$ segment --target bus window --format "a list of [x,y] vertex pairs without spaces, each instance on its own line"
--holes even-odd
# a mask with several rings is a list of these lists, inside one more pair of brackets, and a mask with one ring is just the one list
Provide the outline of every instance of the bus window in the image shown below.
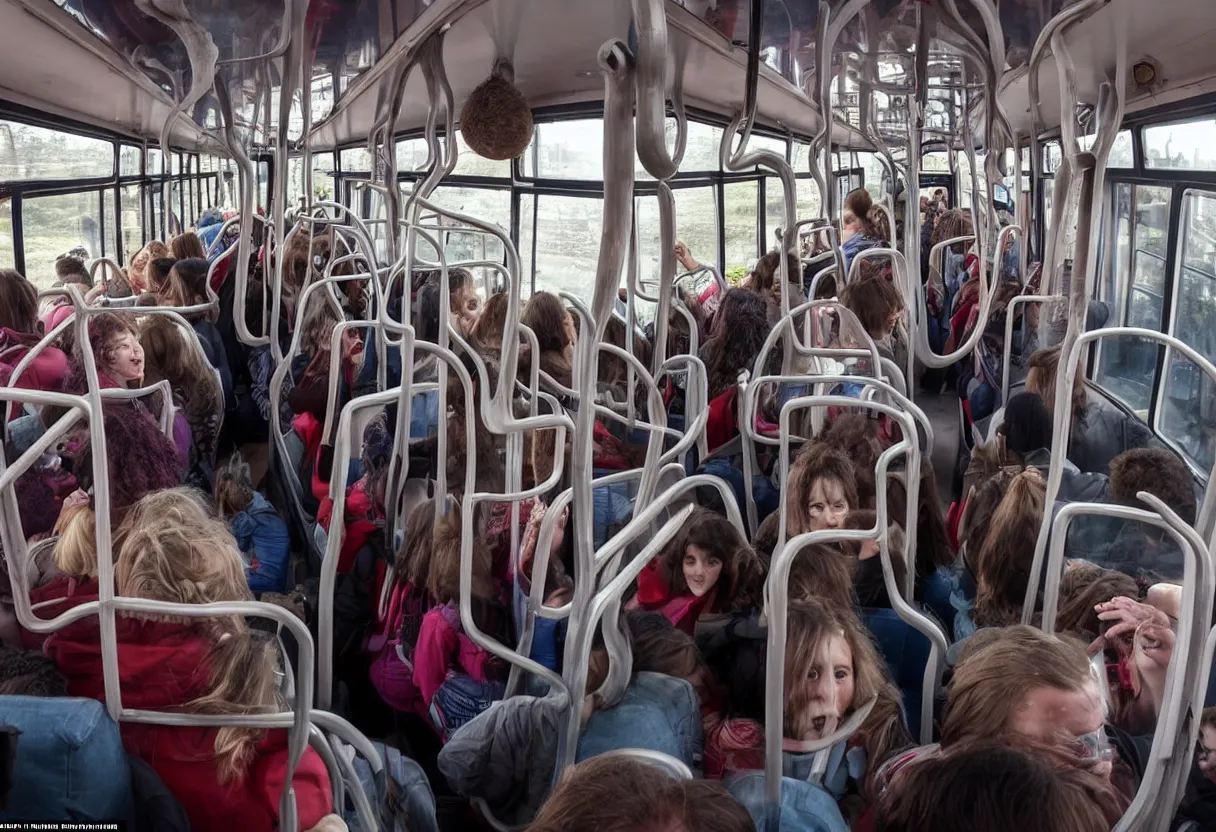
[[[714,187],[699,187],[673,190],[676,208],[677,239],[686,243],[693,258],[700,263],[712,265],[717,263],[718,241],[717,212]],[[659,226],[655,224],[656,233]]]
[[797,182],[797,215],[800,220],[819,217],[821,212],[821,202],[816,182],[810,178],[799,178]]
[[91,257],[99,255],[101,250],[100,203],[97,190],[52,196],[26,197],[22,204],[22,216],[26,277],[39,289],[49,288],[55,280],[55,258],[76,246],[84,245]]
[[566,291],[589,301],[597,268],[602,229],[603,201],[599,198],[547,195],[538,196],[536,212],[537,226],[535,276],[535,290],[553,292]]
[[759,256],[757,244],[758,210],[758,183],[754,181],[726,183],[724,190],[725,272],[738,278],[745,276]]
[[122,231],[122,245],[124,256],[127,260],[143,246],[144,240],[144,215],[139,185],[131,185],[120,188],[120,200]]
[[12,203],[11,198],[6,197],[0,200],[0,268],[15,267],[15,252],[12,225]]
[[114,173],[113,143],[107,140],[77,135],[16,122],[0,121],[0,182],[10,182],[44,180],[79,180],[111,177]]
[[1162,302],[1165,285],[1166,249],[1170,215],[1171,188],[1162,186],[1136,186],[1134,193],[1135,216],[1134,220],[1131,295],[1128,301],[1127,323],[1131,326],[1162,329]]
[[138,147],[124,144],[120,145],[119,166],[119,176],[138,176],[142,174],[142,150]]
[[1134,168],[1133,142],[1130,130],[1123,130],[1117,134],[1111,148],[1108,159],[1107,166],[1111,168]]
[[[1190,191],[1183,198],[1182,216],[1186,218],[1185,232],[1181,236],[1179,280],[1171,333],[1211,360],[1216,358],[1216,214],[1216,194]],[[1164,437],[1174,442],[1204,472],[1210,471],[1216,454],[1216,393],[1207,377],[1191,361],[1172,355],[1166,374],[1159,429]]]
[[[1112,323],[1160,330],[1164,287],[1170,192],[1169,188],[1115,183],[1112,192],[1116,222],[1110,265],[1099,289],[1099,299],[1109,304]],[[1155,343],[1129,338],[1119,338],[1102,343],[1094,380],[1142,416],[1147,417],[1158,351]]]
[[[783,190],[781,180],[775,177],[766,177],[765,182],[765,235],[763,241],[763,247],[765,251],[772,249],[778,245],[776,234],[777,229],[785,225],[783,213]],[[790,196],[796,200],[796,193]]]
[[[438,206],[499,225],[503,229],[510,229],[510,191],[479,188],[438,187],[431,200]],[[490,235],[471,232],[447,232],[445,236],[445,252],[449,263],[476,260],[503,262],[505,254],[501,240]],[[497,273],[482,269],[478,274],[486,285],[496,278]]]
[[102,210],[104,218],[104,232],[102,236],[103,247],[97,252],[90,252],[95,255],[100,254],[121,262],[121,256],[118,250],[117,240],[116,197],[116,189],[111,188],[101,192]]
[[1211,149],[1216,142],[1216,119],[1161,125],[1144,128],[1144,141],[1145,166],[1150,168],[1216,171],[1216,156]]
[[552,179],[571,179],[603,181],[603,128],[601,119],[541,123],[536,125],[532,143],[524,153],[524,176],[529,178]]

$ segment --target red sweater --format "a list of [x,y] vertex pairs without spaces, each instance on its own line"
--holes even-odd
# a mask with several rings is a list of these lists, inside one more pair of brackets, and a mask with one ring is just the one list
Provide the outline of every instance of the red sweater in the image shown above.
[[[221,784],[216,766],[215,741],[219,728],[164,726],[125,722],[120,725],[126,750],[152,766],[186,810],[196,832],[272,832],[278,828],[279,798],[285,780],[288,754],[286,729],[269,729],[257,747],[257,754],[243,778]],[[117,621],[119,672],[123,707],[153,710],[171,710],[206,693],[209,679],[208,657],[213,643],[195,625],[140,620],[118,616]],[[98,618],[91,615],[50,635],[43,649],[68,679],[69,695],[104,700]],[[331,784],[321,758],[310,748],[306,750],[293,778],[301,829],[309,829],[333,811]],[[93,582],[81,586],[65,604],[54,607],[52,614],[97,598],[97,584]]]

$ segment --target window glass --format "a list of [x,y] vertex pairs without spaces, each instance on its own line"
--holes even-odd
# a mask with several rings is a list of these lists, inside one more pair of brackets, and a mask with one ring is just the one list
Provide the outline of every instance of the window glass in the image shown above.
[[172,153],[172,174],[175,175],[182,173],[182,154],[174,152],[176,153]]
[[[474,188],[440,187],[435,190],[432,200],[437,206],[473,216],[480,220],[496,224],[509,234],[511,194],[509,190],[497,190]],[[497,237],[475,231],[446,231],[444,235],[445,254],[449,264],[464,261],[485,260],[502,263],[505,256],[503,244]],[[495,279],[499,272],[491,269],[482,269],[477,271],[483,285],[487,285]]]
[[[778,247],[777,231],[785,226],[783,189],[781,179],[774,177],[766,177],[765,182],[765,234],[762,244],[762,249],[766,252]],[[790,195],[795,201],[795,216],[797,216],[796,204],[797,193]]]
[[520,223],[518,237],[518,253],[521,265],[521,297],[529,297],[533,292],[533,224],[535,216],[535,207],[536,197],[531,194],[525,194],[520,196]]
[[315,153],[312,158],[313,174],[313,197],[315,201],[333,201],[334,181],[332,174],[334,170],[334,157],[332,153]]
[[131,185],[120,188],[123,257],[122,264],[126,265],[132,256],[139,251],[143,244],[143,225],[144,215],[143,206],[140,199],[140,185]]
[[269,202],[269,195],[268,191],[270,172],[270,166],[268,161],[262,161],[257,164],[258,192],[258,206],[264,210],[268,210]]
[[[677,233],[677,240],[683,241],[687,245],[691,255],[699,264],[716,265],[718,252],[717,202],[715,196],[715,189],[711,186],[694,188],[676,189],[673,193],[676,209],[675,213]],[[677,273],[684,270],[677,265]]]
[[1046,143],[1044,147],[1043,173],[1054,173],[1058,170],[1062,160],[1061,145],[1056,141],[1051,141]]
[[19,181],[98,178],[112,176],[114,172],[114,150],[112,142],[10,121],[0,121],[0,149],[12,149],[0,154],[0,181]]
[[[1174,335],[1210,360],[1216,359],[1216,193],[1190,192],[1184,197],[1182,209],[1186,232],[1181,235],[1181,261],[1179,286],[1172,330]],[[1172,352],[1166,374],[1159,427],[1163,436],[1173,441],[1205,473],[1211,470],[1216,452],[1216,386],[1194,363]]]
[[464,140],[460,131],[456,131],[458,158],[453,174],[458,175],[506,178],[511,178],[511,160],[496,161],[484,158],[473,151]]
[[1189,122],[1154,126],[1145,128],[1143,134],[1144,142],[1145,166],[1149,168],[1167,169],[1216,170],[1216,118]]
[[680,168],[681,173],[696,172],[715,172],[720,170],[720,148],[724,131],[721,127],[689,121],[685,152]]
[[93,258],[101,251],[100,204],[97,190],[62,195],[24,198],[22,208],[23,235],[26,276],[39,289],[49,288],[55,280],[54,262],[57,257],[82,244]]
[[120,144],[119,167],[119,172],[120,176],[136,176],[142,174],[142,149],[136,146]]
[[12,226],[12,203],[11,198],[6,197],[0,200],[0,268],[14,268],[16,264]]
[[535,271],[535,287],[537,291],[567,291],[589,301],[594,286],[602,229],[602,200],[598,198],[546,195],[537,198],[537,229]]
[[1108,167],[1123,168],[1134,168],[1134,161],[1133,140],[1130,130],[1123,130],[1117,134],[1111,148],[1108,160]]
[[809,162],[810,148],[809,144],[795,140],[792,147],[791,163],[796,175],[809,172]]
[[725,276],[736,281],[747,275],[759,256],[757,236],[758,218],[758,183],[753,181],[727,183],[724,188]]
[[304,196],[304,180],[303,157],[295,157],[288,160],[288,176],[286,194],[286,208],[296,208]]
[[182,180],[175,180],[172,184],[172,191],[169,224],[167,233],[171,236],[175,236],[185,228],[186,218],[184,214]]
[[1127,325],[1161,330],[1163,322],[1161,318],[1165,285],[1166,250],[1170,215],[1171,189],[1163,186],[1137,186],[1135,190],[1131,293],[1128,299]]
[[[343,172],[371,172],[371,156],[366,146],[345,149],[340,151],[340,159]],[[399,160],[399,169],[401,168]]]
[[[542,123],[536,126],[532,147],[525,151],[526,156],[536,155],[535,176],[539,178],[603,180],[603,132],[602,119]],[[541,200],[542,214],[546,199]],[[541,284],[538,270],[538,289]]]
[[[423,170],[428,158],[428,148],[425,140],[421,138],[414,138],[396,142],[396,158],[399,173]],[[352,170],[371,171],[370,155],[367,154],[366,149],[362,149],[364,155],[358,159],[363,166]],[[346,160],[344,155],[343,166],[346,171]]]
[[147,173],[151,175],[159,175],[164,173],[164,162],[162,152],[157,148],[150,148],[148,151],[147,162],[148,168]]
[[930,151],[922,155],[922,159],[921,170],[928,172],[950,172],[948,151]]
[[[749,153],[761,151],[769,151],[774,153],[783,159],[787,159],[787,141],[783,139],[779,139],[765,136],[753,135],[750,140],[747,149]],[[758,165],[756,169],[761,169]]]
[[821,203],[817,184],[812,178],[799,178],[797,182],[798,215],[799,219],[809,219],[819,217],[821,210]]
[[104,223],[103,248],[100,253],[121,263],[117,242],[118,236],[115,206],[116,200],[116,190],[112,188],[102,192],[102,203]]

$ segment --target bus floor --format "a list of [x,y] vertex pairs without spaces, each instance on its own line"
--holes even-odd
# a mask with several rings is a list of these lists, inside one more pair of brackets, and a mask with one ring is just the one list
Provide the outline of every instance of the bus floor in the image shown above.
[[924,411],[934,430],[934,444],[932,461],[944,512],[953,500],[953,480],[959,437],[959,398],[952,389],[939,394],[931,394],[918,389],[913,402]]

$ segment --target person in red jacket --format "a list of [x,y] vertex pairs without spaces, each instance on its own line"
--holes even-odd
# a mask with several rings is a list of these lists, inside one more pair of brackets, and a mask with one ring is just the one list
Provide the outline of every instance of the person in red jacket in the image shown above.
[[691,635],[702,613],[726,613],[739,609],[756,600],[763,580],[763,572],[759,559],[738,530],[723,516],[707,509],[697,509],[685,522],[680,531],[660,555],[651,562],[638,577],[638,592],[627,608],[660,611],[678,628]]
[[[42,338],[42,328],[39,320],[37,289],[23,276],[14,269],[0,269],[0,381],[7,385],[13,372],[32,347]],[[58,348],[48,346],[41,350],[13,385],[24,390],[58,391],[68,370],[67,356]]]
[[[274,640],[249,630],[240,617],[205,619],[119,613],[117,620],[119,679],[123,707],[218,715],[271,713],[282,710],[275,675],[279,662]],[[268,832],[279,829],[279,799],[286,782],[289,763],[288,732],[282,729],[163,726],[124,721],[120,726],[127,751],[151,765],[184,807],[195,830],[225,832],[235,829]],[[145,496],[129,513],[115,534],[115,588],[118,595],[184,603],[252,600],[240,554],[224,523],[211,517],[195,492],[172,488]],[[43,649],[67,678],[70,696],[105,698],[98,618],[89,615],[49,636]],[[311,829],[333,811],[331,785],[323,761],[309,748],[294,770],[293,783],[301,829]],[[97,580],[89,578],[70,588],[57,612],[97,599]]]

